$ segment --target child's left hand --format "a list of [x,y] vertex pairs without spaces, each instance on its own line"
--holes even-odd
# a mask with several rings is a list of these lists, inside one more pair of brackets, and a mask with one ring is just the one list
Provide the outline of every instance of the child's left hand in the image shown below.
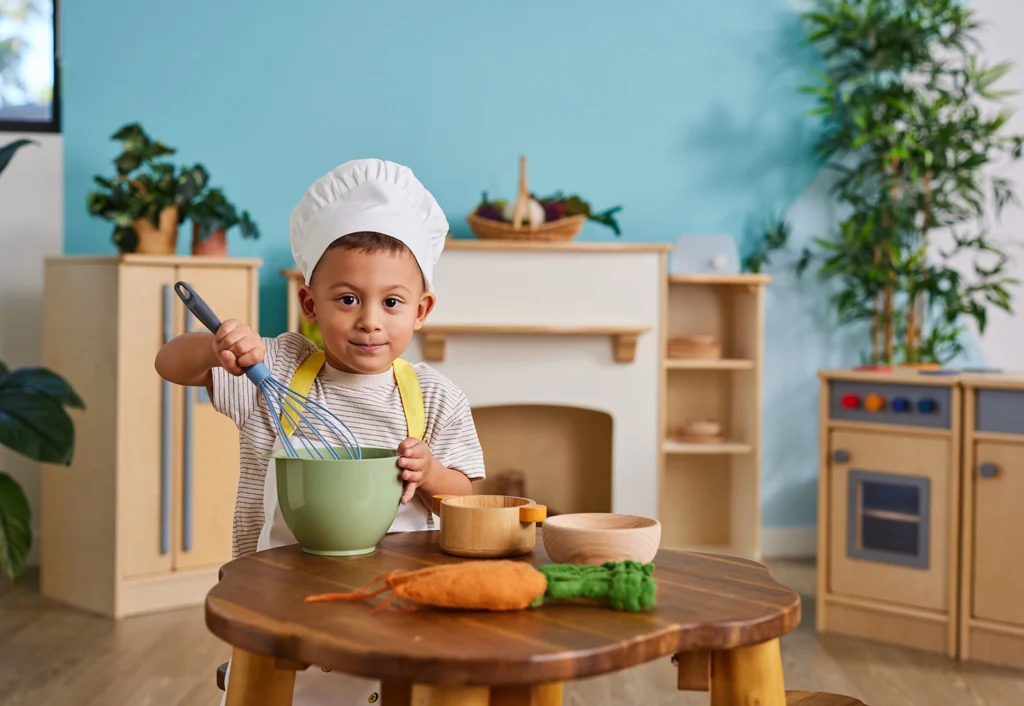
[[402,477],[405,482],[405,488],[401,500],[402,505],[408,503],[413,497],[417,488],[422,485],[432,473],[438,463],[427,444],[421,440],[413,438],[407,438],[399,445],[397,450],[400,457],[398,461],[399,467],[403,469]]

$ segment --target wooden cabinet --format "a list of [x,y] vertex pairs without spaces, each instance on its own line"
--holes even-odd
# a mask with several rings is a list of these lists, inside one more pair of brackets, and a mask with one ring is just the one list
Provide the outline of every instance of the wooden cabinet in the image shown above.
[[957,376],[926,376],[915,373],[872,373],[849,371],[821,372],[821,459],[819,490],[817,629],[880,641],[955,656],[957,651],[960,492],[959,482],[962,398]]
[[205,389],[176,387],[162,380],[154,370],[155,355],[169,338],[189,330],[205,330],[185,308],[171,287],[180,279],[193,285],[222,319],[235,318],[258,327],[258,260],[231,258],[130,256],[116,257],[61,257],[46,260],[44,287],[43,364],[64,376],[82,396],[87,409],[73,412],[77,443],[72,467],[42,466],[41,588],[44,595],[115,618],[200,603],[216,580],[219,567],[231,559],[231,528],[238,474],[238,435],[233,422],[213,409]]
[[1020,668],[1024,668],[1024,553],[1021,541],[1024,536],[1024,513],[1020,510],[1024,499],[1024,376],[969,375],[964,377],[966,400],[965,430],[966,434],[962,484],[964,489],[963,566],[961,579],[960,658]]

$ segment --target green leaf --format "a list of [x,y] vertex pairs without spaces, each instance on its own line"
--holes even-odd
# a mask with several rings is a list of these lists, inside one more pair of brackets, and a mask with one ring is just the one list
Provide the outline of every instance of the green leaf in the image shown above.
[[29,139],[19,139],[0,147],[0,173],[2,173],[19,149],[30,144],[35,145],[39,144],[37,141]]
[[27,498],[19,484],[8,474],[0,472],[0,571],[14,581],[23,574],[32,542],[31,523],[31,511]]
[[84,402],[63,377],[43,367],[21,367],[0,379],[0,389],[9,386],[48,395],[54,398],[63,405],[79,409],[85,409]]
[[22,368],[0,375],[0,443],[33,460],[69,465],[73,454],[75,437],[73,423],[63,405],[84,409],[84,403],[63,379],[51,372],[38,368]]

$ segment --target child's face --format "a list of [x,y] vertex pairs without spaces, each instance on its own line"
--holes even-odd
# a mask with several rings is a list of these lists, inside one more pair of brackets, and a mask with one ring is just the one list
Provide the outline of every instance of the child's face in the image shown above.
[[333,367],[350,373],[375,374],[387,371],[394,360],[403,354],[415,331],[419,330],[435,303],[435,296],[424,289],[422,275],[411,252],[367,252],[337,247],[328,250],[317,265],[309,286],[300,287],[300,303],[307,320],[318,323],[323,338],[327,360]]

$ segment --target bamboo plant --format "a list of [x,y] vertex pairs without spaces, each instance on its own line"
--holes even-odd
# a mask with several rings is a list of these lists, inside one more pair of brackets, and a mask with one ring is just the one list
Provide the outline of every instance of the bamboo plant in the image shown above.
[[[996,83],[1012,69],[1009,61],[983,67],[975,34],[981,25],[972,11],[953,0],[819,0],[814,10],[803,14],[810,28],[808,41],[819,50],[824,67],[815,71],[818,81],[801,89],[817,98],[813,113],[825,122],[816,150],[838,174],[831,192],[848,213],[838,225],[837,237],[815,237],[817,270],[823,278],[840,282],[833,300],[840,323],[868,321],[871,329],[871,363],[946,363],[962,352],[963,322],[971,318],[983,334],[990,305],[1011,312],[1010,286],[1017,282],[1007,274],[1008,246],[991,235],[987,222],[1017,198],[1008,179],[992,174],[994,164],[1021,157],[1023,137],[1005,133],[1010,112],[1001,103],[1011,92],[996,90]],[[967,277],[952,262],[973,256],[973,272]]]

